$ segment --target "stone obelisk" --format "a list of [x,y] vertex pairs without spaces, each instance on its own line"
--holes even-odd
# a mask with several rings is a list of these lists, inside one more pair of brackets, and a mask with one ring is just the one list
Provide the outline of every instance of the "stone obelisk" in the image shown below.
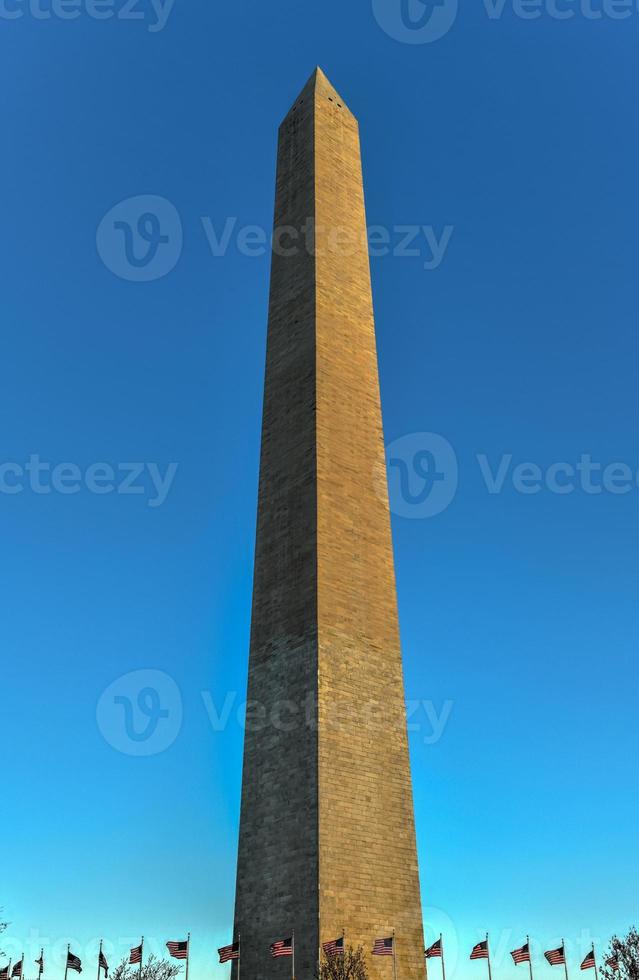
[[296,980],[314,978],[322,943],[346,934],[346,945],[364,947],[372,980],[392,980],[394,967],[387,957],[370,956],[374,939],[395,934],[397,980],[424,980],[424,947],[390,521],[384,469],[384,451],[358,128],[357,121],[320,69],[316,70],[281,125],[279,136],[248,690],[235,918],[236,936],[241,933],[242,977],[251,980],[291,977],[291,960],[270,958],[270,943],[294,935]]

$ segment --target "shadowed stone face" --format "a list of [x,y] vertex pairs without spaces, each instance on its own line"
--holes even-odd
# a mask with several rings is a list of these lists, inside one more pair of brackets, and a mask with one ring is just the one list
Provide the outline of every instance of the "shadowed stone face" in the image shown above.
[[[398,979],[424,980],[424,950],[389,512],[383,479],[384,454],[358,130],[355,118],[318,68],[280,127],[273,247],[249,673],[249,706],[245,744],[235,924],[242,941],[242,973],[247,980],[272,980],[291,976],[291,960],[269,958],[269,943],[295,934],[296,978],[312,980],[321,944],[346,932],[346,942],[370,951],[375,938],[396,933]],[[390,960],[367,956],[372,980],[392,977]]]

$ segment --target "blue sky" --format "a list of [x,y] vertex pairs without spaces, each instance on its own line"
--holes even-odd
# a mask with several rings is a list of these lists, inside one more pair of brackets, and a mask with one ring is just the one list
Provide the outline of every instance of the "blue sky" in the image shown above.
[[[445,929],[452,977],[483,976],[484,966],[465,962],[470,946],[489,928],[500,980],[518,975],[504,955],[530,931],[538,954],[565,934],[574,966],[594,939],[628,927],[636,911],[637,711],[637,342],[636,58],[639,11],[595,0],[529,7],[445,3],[429,11],[392,0],[212,4],[204,0],[93,7],[5,0],[0,13],[0,69],[5,145],[0,171],[4,193],[2,447],[2,782],[4,794],[1,901],[11,922],[7,952],[35,955],[44,941],[53,975],[69,940],[88,962],[101,935],[113,961],[145,933],[151,950],[192,930],[194,977],[224,976],[213,950],[230,936],[233,900],[269,263],[237,237],[246,226],[271,227],[277,125],[318,62],[360,120],[369,224],[387,229],[391,252],[372,261],[407,693],[412,709],[411,751],[427,939]],[[419,453],[440,471],[441,512],[424,515],[411,500],[423,486],[413,465]],[[160,277],[143,281],[147,248],[168,257]],[[402,225],[418,230],[411,255],[401,254]],[[98,230],[112,208],[121,230],[114,237]],[[448,230],[447,248],[436,264],[429,246]],[[138,232],[137,251],[123,253],[126,227]],[[229,220],[227,247],[210,248]],[[408,497],[398,482],[402,466],[412,482]],[[161,210],[160,227],[138,219]]]

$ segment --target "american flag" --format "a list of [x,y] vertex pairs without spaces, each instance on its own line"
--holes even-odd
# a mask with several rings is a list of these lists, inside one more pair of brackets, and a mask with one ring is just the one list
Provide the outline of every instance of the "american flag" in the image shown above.
[[488,940],[484,940],[474,946],[470,956],[470,960],[485,959],[489,958],[488,944]]
[[188,955],[188,940],[183,941],[168,941],[166,945],[170,955],[174,958],[179,959],[187,959]]
[[394,937],[375,939],[372,955],[381,955],[394,956]]
[[606,961],[606,965],[614,971],[619,971],[620,967],[618,958],[615,956],[610,956]]
[[344,955],[344,936],[323,944],[322,948],[327,956],[336,955]]
[[565,949],[563,945],[555,950],[546,951],[544,955],[550,965],[561,965],[565,964]]
[[11,974],[11,978],[15,977],[22,978],[23,968],[23,961],[22,959],[16,962],[13,967]]
[[293,938],[291,937],[286,939],[277,941],[271,944],[270,948],[272,957],[276,958],[279,957],[292,956],[293,952]]
[[442,957],[442,950],[441,937],[429,947],[425,952],[426,958],[438,957]]
[[232,960],[236,960],[240,958],[240,942],[238,941],[234,943],[218,949],[219,959],[219,963],[224,963]]
[[44,971],[44,960],[43,953],[42,951],[40,958],[36,959],[35,962],[38,966],[39,967],[38,976],[40,977]]
[[581,970],[594,969],[596,964],[595,963],[595,954],[593,948],[586,956],[581,964]]
[[130,954],[129,963],[131,964],[140,963],[142,959],[143,944],[136,947],[131,949]]
[[511,955],[515,964],[519,964],[523,962],[530,962],[531,960],[529,942],[526,942],[523,946],[511,952]]
[[108,964],[104,954],[101,950],[99,954],[98,974],[100,969],[104,969],[105,977],[108,977]]
[[67,968],[75,971],[76,972],[81,973],[82,971],[81,961],[79,957],[73,954],[69,950],[67,957]]
[[10,965],[8,965],[0,969],[0,980],[8,980],[9,976]]

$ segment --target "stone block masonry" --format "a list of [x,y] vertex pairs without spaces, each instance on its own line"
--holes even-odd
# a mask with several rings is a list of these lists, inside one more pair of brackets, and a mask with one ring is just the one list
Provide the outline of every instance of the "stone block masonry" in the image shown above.
[[394,973],[391,958],[369,956],[375,938],[396,932],[398,980],[425,980],[424,947],[389,509],[385,495],[384,450],[358,127],[357,121],[320,69],[316,70],[280,127],[276,187],[275,227],[279,243],[272,260],[249,672],[249,712],[245,742],[235,920],[242,942],[242,976],[248,980],[274,980],[291,976],[291,960],[269,958],[269,943],[295,933],[297,980],[314,978],[321,944],[346,932],[346,943],[365,947],[372,980],[390,980]]

